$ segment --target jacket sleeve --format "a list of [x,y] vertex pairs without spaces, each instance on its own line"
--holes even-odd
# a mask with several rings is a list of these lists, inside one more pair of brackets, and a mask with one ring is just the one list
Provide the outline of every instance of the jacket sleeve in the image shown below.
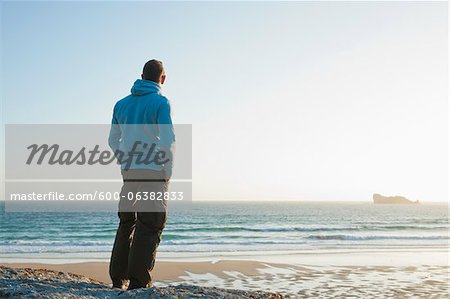
[[114,154],[116,154],[119,148],[120,140],[121,140],[122,132],[117,120],[116,115],[116,107],[114,107],[111,125],[108,141],[108,143],[110,147]]
[[170,102],[165,98],[158,110],[157,119],[157,123],[160,137],[158,146],[160,151],[162,151],[165,155],[164,160],[168,161],[163,165],[166,177],[172,177],[173,162],[175,147],[175,135],[172,121],[171,108]]

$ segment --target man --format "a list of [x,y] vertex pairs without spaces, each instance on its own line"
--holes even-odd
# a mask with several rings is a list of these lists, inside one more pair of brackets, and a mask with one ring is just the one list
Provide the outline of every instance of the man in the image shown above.
[[[111,258],[109,271],[114,287],[123,289],[129,279],[128,290],[152,286],[150,272],[154,266],[156,253],[167,218],[167,210],[165,201],[155,201],[155,194],[166,192],[172,169],[172,155],[171,148],[175,140],[173,130],[171,115],[171,108],[168,99],[161,94],[161,86],[165,81],[166,77],[162,62],[155,60],[150,60],[145,65],[141,76],[142,80],[136,80],[131,90],[131,94],[116,103],[113,114],[112,123],[109,139],[109,144],[118,159],[122,169],[123,185],[120,195],[119,210],[118,214],[120,221],[115,240]],[[142,161],[148,153],[155,155],[156,151],[163,154],[158,157]]]

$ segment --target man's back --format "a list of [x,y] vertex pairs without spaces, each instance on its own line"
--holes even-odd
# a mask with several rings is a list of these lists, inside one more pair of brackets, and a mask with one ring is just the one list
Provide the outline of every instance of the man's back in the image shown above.
[[145,80],[136,80],[131,90],[131,95],[128,96],[117,102],[114,109],[113,123],[120,124],[171,124],[170,109],[170,104],[167,98],[162,95],[160,85],[154,82]]
[[[153,143],[160,150],[165,151],[165,156],[172,157],[171,148],[175,140],[171,117],[171,110],[169,100],[161,94],[161,88],[159,84],[148,80],[136,80],[131,90],[131,94],[117,102],[114,108],[112,121],[112,125],[109,138],[109,144],[114,153],[118,151],[125,153],[124,161],[128,158],[127,153],[138,150],[145,154]],[[171,176],[172,161],[166,165],[144,164],[136,164],[134,158],[129,165],[128,163],[122,163],[122,168],[128,168],[162,170],[164,168],[167,176]],[[146,148],[142,148],[143,145],[148,145]],[[136,148],[136,142],[140,143]]]

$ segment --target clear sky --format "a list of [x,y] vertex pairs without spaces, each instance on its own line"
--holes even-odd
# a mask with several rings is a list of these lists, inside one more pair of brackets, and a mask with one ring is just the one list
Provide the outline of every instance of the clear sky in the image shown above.
[[404,196],[425,201],[448,201],[447,86],[447,4],[443,2],[363,2],[231,3],[69,2],[2,2],[2,94],[4,123],[109,123],[114,102],[127,95],[134,80],[139,77],[142,66],[148,59],[157,58],[164,61],[168,78],[163,90],[172,102],[175,122],[193,124],[193,177],[194,199],[351,200],[370,200],[373,193]]

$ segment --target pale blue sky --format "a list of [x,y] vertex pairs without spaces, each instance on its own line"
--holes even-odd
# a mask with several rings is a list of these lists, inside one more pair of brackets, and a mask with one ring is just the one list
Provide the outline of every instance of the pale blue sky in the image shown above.
[[2,94],[4,123],[109,123],[114,102],[126,95],[147,59],[157,58],[165,62],[168,78],[163,91],[172,101],[175,123],[193,123],[193,171],[194,199],[288,199],[311,200],[370,200],[372,193],[399,194],[415,199],[434,201],[447,201],[447,3],[325,2],[198,3],[100,2],[2,2]]

